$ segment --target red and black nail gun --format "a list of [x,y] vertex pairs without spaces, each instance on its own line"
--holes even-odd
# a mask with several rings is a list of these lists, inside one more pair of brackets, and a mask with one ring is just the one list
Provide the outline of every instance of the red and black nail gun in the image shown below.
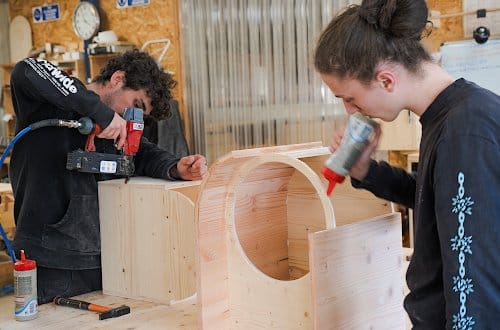
[[82,118],[78,121],[79,125],[78,129],[80,133],[89,135],[86,142],[85,150],[79,149],[68,154],[66,168],[70,170],[76,170],[81,172],[114,174],[124,176],[131,176],[134,172],[135,168],[134,163],[134,156],[138,151],[144,127],[143,110],[138,108],[126,108],[123,115],[123,119],[126,120],[127,136],[126,141],[121,154],[109,154],[96,152],[94,141],[95,136],[99,134],[102,130],[100,126],[87,117]]

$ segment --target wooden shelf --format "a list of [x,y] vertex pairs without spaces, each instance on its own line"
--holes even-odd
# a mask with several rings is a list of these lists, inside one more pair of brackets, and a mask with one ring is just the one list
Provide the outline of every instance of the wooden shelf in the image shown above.
[[69,75],[74,77],[78,79],[84,83],[85,84],[87,83],[86,76],[85,63],[84,59],[80,59],[78,60],[57,61],[57,65],[59,69],[63,70],[69,74]]
[[112,58],[120,54],[116,53],[111,53],[109,54],[108,54],[89,55],[90,71],[91,80],[92,79],[94,79],[100,72],[100,71],[105,64]]

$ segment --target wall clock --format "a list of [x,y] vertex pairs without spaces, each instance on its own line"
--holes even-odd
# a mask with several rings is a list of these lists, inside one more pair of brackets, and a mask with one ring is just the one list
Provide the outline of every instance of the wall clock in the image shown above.
[[100,18],[98,10],[96,6],[90,2],[82,1],[76,7],[73,14],[73,19],[72,21],[74,29],[76,33],[80,38],[84,40],[88,40],[96,34],[99,29],[100,25]]

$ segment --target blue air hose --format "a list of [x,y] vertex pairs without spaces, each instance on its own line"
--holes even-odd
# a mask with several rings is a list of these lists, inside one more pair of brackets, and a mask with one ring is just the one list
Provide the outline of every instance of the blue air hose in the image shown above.
[[[47,119],[32,124],[22,130],[17,134],[15,136],[7,146],[2,155],[0,159],[0,171],[3,166],[5,159],[14,145],[20,138],[26,134],[31,131],[42,127],[51,126],[69,127],[74,128],[79,128],[81,124],[78,122],[73,120]],[[0,233],[4,241],[10,256],[14,264],[16,261],[16,259],[14,251],[6,234],[3,228],[0,223]]]

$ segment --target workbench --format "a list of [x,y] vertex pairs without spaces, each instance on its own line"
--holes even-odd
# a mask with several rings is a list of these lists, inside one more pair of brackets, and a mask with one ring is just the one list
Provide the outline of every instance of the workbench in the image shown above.
[[[38,317],[33,320],[20,322],[14,319],[14,299],[12,295],[0,298],[3,302],[1,303],[2,309],[0,313],[0,330],[29,329],[149,329],[198,329],[196,299],[195,295],[171,305],[167,305],[107,295],[103,295],[100,291],[80,295],[73,298],[97,304],[113,307],[128,305],[131,309],[130,314],[111,319],[99,320],[98,314],[94,312],[75,309],[63,306],[58,306],[53,303],[46,304],[39,306]],[[6,314],[5,308],[5,300],[10,298],[12,305],[12,313]]]
[[[20,322],[15,320],[13,315],[14,305],[14,295],[0,297],[0,330],[23,329],[137,329],[199,329],[198,320],[198,311],[196,307],[196,295],[170,305],[154,303],[134,299],[130,299],[107,295],[103,295],[100,291],[81,295],[73,298],[113,307],[124,305],[131,307],[131,313],[117,318],[100,321],[96,313],[56,305],[52,303],[39,306],[39,313],[37,318],[30,321]],[[406,271],[413,249],[403,248],[403,274]],[[411,323],[407,318],[406,329],[411,329]],[[408,294],[408,288],[405,284],[404,295]],[[10,303],[11,309],[7,311]]]

